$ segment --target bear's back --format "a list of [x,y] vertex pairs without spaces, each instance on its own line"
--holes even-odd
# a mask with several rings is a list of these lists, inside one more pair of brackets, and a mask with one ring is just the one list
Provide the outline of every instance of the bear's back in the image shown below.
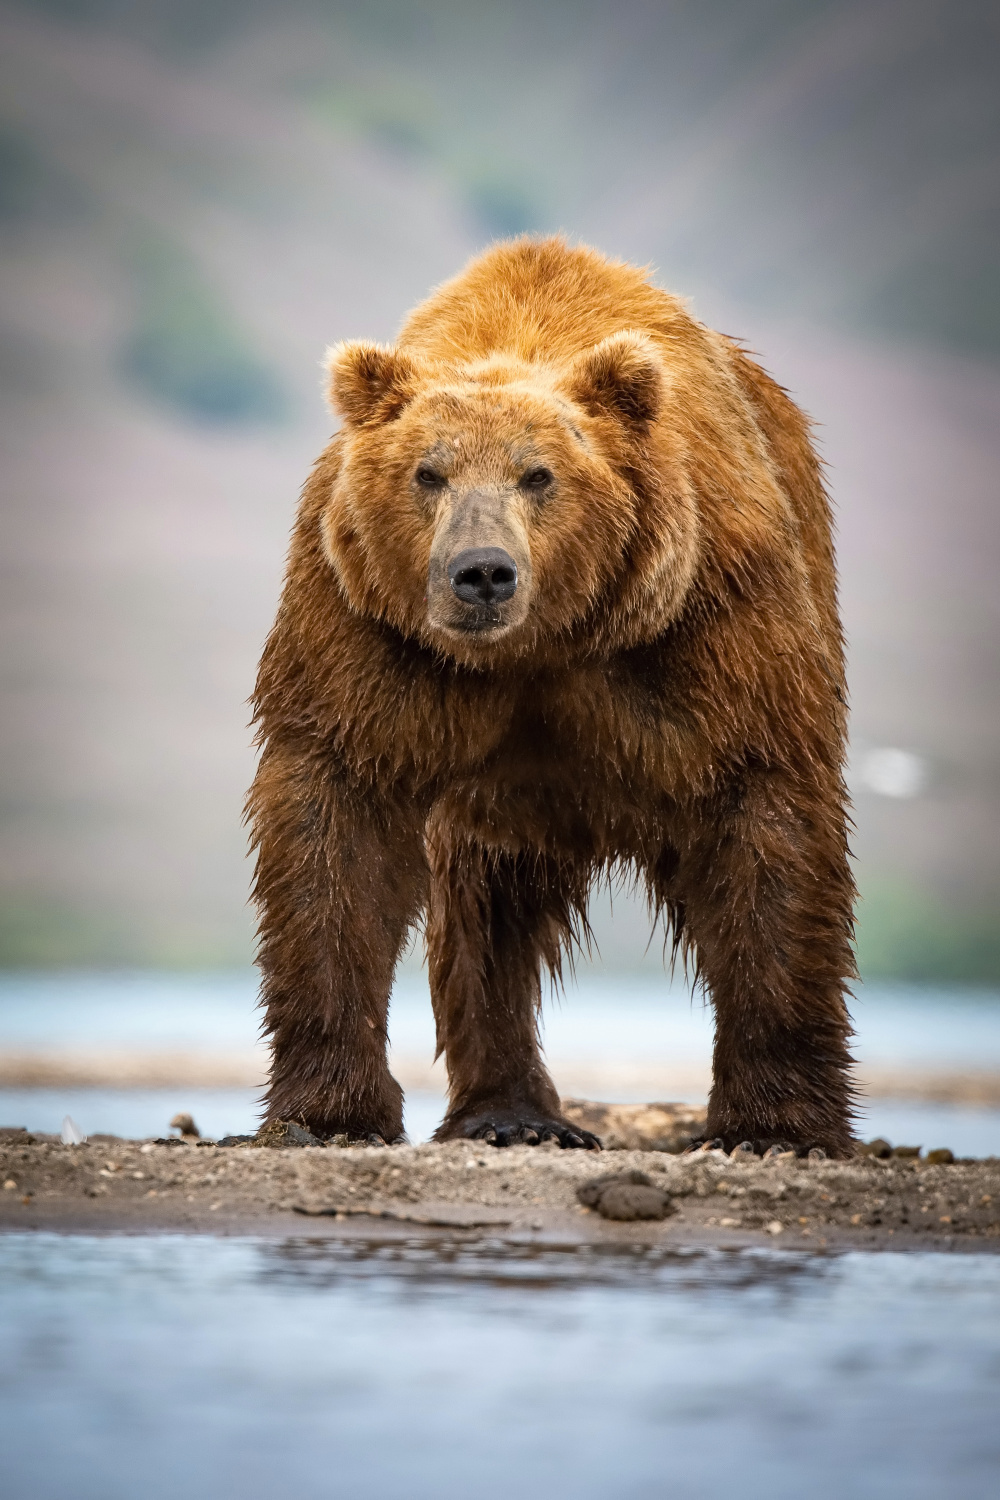
[[651,285],[641,268],[610,260],[588,247],[570,247],[561,237],[538,241],[525,238],[500,244],[475,259],[459,276],[444,284],[407,318],[397,342],[405,351],[431,361],[467,363],[505,352],[529,361],[563,363],[611,335],[626,328],[661,338],[696,337],[703,332],[679,299]]

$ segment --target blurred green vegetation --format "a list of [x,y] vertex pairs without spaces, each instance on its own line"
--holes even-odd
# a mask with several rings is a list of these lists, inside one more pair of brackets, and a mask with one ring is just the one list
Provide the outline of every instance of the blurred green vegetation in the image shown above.
[[310,93],[318,113],[393,152],[423,156],[442,174],[486,236],[562,228],[588,238],[594,203],[601,213],[638,210],[653,262],[687,294],[713,291],[892,338],[1000,359],[1000,279],[997,275],[1000,12],[991,0],[966,0],[961,7],[915,0],[903,27],[892,4],[842,0],[620,0],[612,19],[599,0],[368,0],[121,0],[26,0],[33,9],[180,59],[205,60],[260,27],[311,27],[314,56],[286,86]]
[[121,352],[122,373],[150,396],[195,421],[213,425],[255,424],[280,421],[287,411],[284,394],[275,373],[259,358],[220,294],[211,288],[191,259],[162,239],[145,238],[131,256],[137,292],[136,323]]
[[524,150],[523,127],[512,126],[508,115],[494,105],[478,113],[463,101],[464,87],[455,86],[444,99],[428,84],[397,65],[383,66],[368,73],[365,87],[343,79],[332,85],[324,81],[308,99],[313,113],[342,133],[355,135],[404,160],[423,157],[441,172],[483,233],[496,239],[556,226],[547,222],[540,206],[551,193],[543,172],[538,178],[532,168],[530,151]]
[[[249,962],[253,951],[252,920],[248,910],[230,924],[209,917],[201,927],[165,914],[159,923],[144,910],[135,916],[63,904],[41,897],[0,901],[0,968],[38,968],[130,966],[184,969],[239,967]],[[1000,920],[995,912],[948,907],[916,888],[891,877],[869,882],[858,904],[857,951],[862,978],[1000,986]],[[647,923],[643,912],[625,922],[640,935],[628,946],[616,944],[611,969],[643,969],[660,964],[661,942],[658,935],[646,949]]]
[[87,199],[81,185],[46,159],[29,133],[17,127],[0,122],[0,226],[8,230],[39,218],[77,216],[86,210]]
[[7,223],[16,222],[32,214],[44,189],[46,176],[44,168],[32,143],[25,135],[5,127],[0,132],[0,222]]
[[44,896],[0,899],[0,969],[47,969],[104,967],[137,967],[175,969],[243,968],[252,960],[253,940],[251,920],[248,911],[230,925],[207,919],[201,926],[165,913],[159,922],[144,908],[136,913],[113,912],[55,901]]
[[1000,902],[991,909],[972,910],[947,904],[897,876],[869,877],[864,883],[857,909],[857,956],[862,978],[1000,984]]

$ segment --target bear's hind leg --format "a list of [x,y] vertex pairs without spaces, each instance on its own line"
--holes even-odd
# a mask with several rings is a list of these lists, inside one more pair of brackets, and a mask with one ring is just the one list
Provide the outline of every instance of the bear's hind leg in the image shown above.
[[851,945],[853,888],[848,864],[843,815],[835,785],[825,794],[780,770],[761,770],[693,809],[668,897],[683,906],[685,935],[695,943],[698,968],[715,1004],[716,1032],[706,1138],[720,1140],[728,1151],[748,1140],[758,1152],[779,1144],[803,1153],[818,1146],[835,1158],[853,1154],[850,1022],[843,991],[854,973]]
[[439,835],[429,840],[431,883],[427,936],[431,986],[440,1052],[445,1052],[449,1077],[449,1109],[434,1139],[479,1139],[497,1146],[557,1141],[563,1147],[601,1149],[598,1138],[563,1119],[558,1094],[541,1058],[537,1029],[540,1006],[540,968],[542,961],[558,969],[560,945],[571,933],[571,904],[552,864],[540,856],[497,853]]

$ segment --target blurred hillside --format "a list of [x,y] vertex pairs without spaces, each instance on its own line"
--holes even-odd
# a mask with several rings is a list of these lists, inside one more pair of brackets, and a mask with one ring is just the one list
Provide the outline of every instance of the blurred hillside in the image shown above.
[[[343,336],[390,338],[409,306],[494,236],[556,229],[645,264],[710,322],[744,338],[816,418],[839,516],[843,606],[850,642],[862,961],[869,972],[1000,980],[997,463],[1000,446],[1000,11],[978,0],[711,0],[607,6],[588,1],[336,5],[315,0],[39,0],[0,6],[0,374],[5,398],[0,616],[0,963],[245,963],[251,949],[240,803],[252,770],[245,702],[276,598],[295,493],[330,428],[317,388],[323,346]],[[639,962],[647,934],[641,913],[622,901],[597,923],[606,962]]]

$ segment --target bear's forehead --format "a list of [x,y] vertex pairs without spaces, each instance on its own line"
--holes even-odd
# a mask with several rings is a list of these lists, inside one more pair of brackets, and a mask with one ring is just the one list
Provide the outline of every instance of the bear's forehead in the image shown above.
[[411,422],[406,424],[415,440],[424,444],[428,457],[433,449],[440,460],[455,463],[470,461],[476,455],[506,456],[517,463],[556,443],[567,440],[572,446],[586,450],[589,446],[577,422],[575,408],[561,394],[508,386],[482,388],[472,384],[460,390],[448,388],[426,392],[414,403]]
[[500,433],[470,434],[459,431],[453,433],[432,435],[430,441],[420,445],[420,456],[445,474],[453,475],[468,469],[516,470],[536,459],[542,450],[529,432],[518,435],[505,435]]

